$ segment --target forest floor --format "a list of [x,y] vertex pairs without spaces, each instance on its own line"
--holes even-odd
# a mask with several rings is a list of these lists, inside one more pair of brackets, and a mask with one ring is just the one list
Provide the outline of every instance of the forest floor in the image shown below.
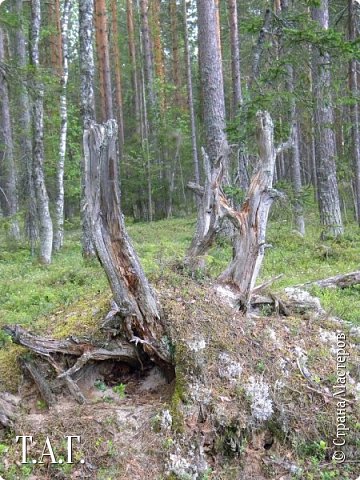
[[[219,239],[207,258],[207,271],[191,279],[175,269],[190,242],[195,220],[191,218],[129,225],[129,231],[144,267],[158,293],[165,310],[173,338],[179,339],[176,346],[177,378],[175,384],[168,388],[154,369],[137,376],[122,372],[110,382],[95,374],[89,394],[94,401],[89,405],[79,406],[65,398],[56,408],[49,411],[28,382],[24,381],[15,359],[25,350],[10,343],[5,335],[0,337],[0,391],[21,392],[25,414],[17,425],[17,435],[38,432],[38,449],[48,431],[60,441],[64,434],[82,434],[86,440],[79,454],[89,459],[84,466],[63,464],[51,469],[11,463],[17,447],[6,436],[0,439],[0,476],[6,480],[88,478],[103,480],[137,479],[141,480],[182,479],[247,479],[356,480],[360,472],[356,463],[338,467],[330,461],[331,439],[334,434],[335,406],[330,397],[336,374],[334,331],[340,328],[346,332],[351,360],[349,366],[353,390],[360,384],[358,353],[359,329],[352,330],[351,324],[360,324],[360,288],[312,290],[328,313],[315,318],[307,312],[283,318],[264,310],[257,319],[246,320],[222,304],[209,287],[209,283],[225,267],[232,250],[225,240]],[[0,325],[18,323],[38,334],[61,338],[71,335],[93,336],[109,308],[111,293],[102,269],[96,261],[84,263],[80,251],[79,231],[68,226],[64,248],[49,267],[38,266],[24,245],[16,249],[2,241],[0,253]],[[272,220],[267,239],[272,246],[267,252],[259,282],[280,274],[285,275],[271,287],[271,292],[281,292],[287,287],[359,269],[360,233],[356,225],[348,225],[345,237],[337,241],[319,241],[319,229],[310,223],[305,239],[295,233],[290,222]],[[262,392],[266,396],[268,387],[277,419],[267,423],[265,428],[257,429],[250,389]],[[354,390],[351,398],[348,422],[350,429],[347,454],[352,458],[359,449],[360,418],[354,404],[357,394]],[[200,398],[202,405],[212,404],[211,410],[199,425],[196,405]],[[204,439],[200,452],[191,446],[197,444],[198,436]],[[334,316],[352,323],[339,326]],[[167,423],[167,412],[171,412],[172,430]]]

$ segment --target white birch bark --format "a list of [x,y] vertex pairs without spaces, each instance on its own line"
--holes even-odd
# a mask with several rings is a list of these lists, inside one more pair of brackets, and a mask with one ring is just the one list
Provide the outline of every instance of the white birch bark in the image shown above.
[[64,0],[63,9],[63,13],[61,21],[62,62],[61,86],[60,107],[60,117],[61,125],[60,132],[59,155],[56,177],[57,189],[57,196],[55,202],[55,224],[54,241],[53,246],[55,251],[59,251],[63,245],[64,237],[64,170],[66,153],[68,120],[67,105],[68,64],[68,28],[71,4],[70,0]]
[[40,252],[39,257],[40,262],[44,264],[51,264],[53,232],[52,220],[50,214],[49,201],[44,174],[44,150],[43,137],[44,133],[43,118],[44,113],[43,108],[43,103],[44,89],[40,77],[39,47],[41,20],[41,13],[40,0],[31,0],[32,14],[31,37],[30,57],[34,75],[33,86],[33,93],[34,97],[33,104],[33,168],[39,223]]
[[[93,38],[94,28],[93,23],[94,7],[93,0],[79,0],[79,33],[80,55],[80,77],[81,89],[80,97],[81,103],[81,111],[84,129],[88,128],[89,125],[95,118],[94,83],[94,70],[95,72],[93,45]],[[85,186],[84,159],[82,155],[81,166],[81,187],[80,210],[82,229],[82,251],[84,258],[90,258],[95,256],[95,251],[92,243],[90,227],[86,212]]]

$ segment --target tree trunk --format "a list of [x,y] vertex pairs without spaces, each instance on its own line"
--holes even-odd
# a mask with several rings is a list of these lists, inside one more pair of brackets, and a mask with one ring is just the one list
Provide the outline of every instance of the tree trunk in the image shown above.
[[[25,232],[30,244],[31,255],[35,255],[35,246],[38,239],[37,214],[36,200],[33,173],[32,147],[31,136],[32,129],[31,122],[31,114],[27,83],[23,80],[21,85],[18,99],[19,105],[18,121],[20,132],[20,146],[21,158],[23,159],[25,184],[26,203]],[[20,22],[19,27],[15,30],[13,46],[15,59],[24,77],[28,61],[25,41],[23,21],[23,0],[15,0],[13,6],[13,11]]]
[[175,106],[180,108],[181,102],[181,96],[180,91],[181,87],[180,74],[179,44],[178,27],[177,8],[177,4],[176,0],[170,0],[169,5],[169,9],[171,25],[171,40],[172,54],[171,58],[172,74],[172,78],[173,84],[175,88],[174,94]]
[[[354,180],[356,196],[356,207],[355,209],[358,222],[360,226],[360,142],[359,119],[359,107],[357,98],[358,96],[358,79],[357,75],[358,63],[357,59],[351,59],[349,63],[349,86],[352,98],[352,103],[350,104],[351,126],[352,144],[354,168]],[[355,0],[349,0],[348,8],[349,10],[349,41],[355,41],[358,36],[356,26],[356,9],[359,8]]]
[[[300,140],[298,118],[298,113],[295,95],[295,81],[293,65],[287,64],[287,89],[291,96],[290,103],[290,122],[292,130],[293,140],[293,145],[291,151],[292,155],[291,162],[291,178],[294,197],[294,203],[293,207],[296,229],[301,235],[305,235],[305,225],[301,195],[302,195],[302,182],[301,175],[300,152]],[[278,11],[282,11],[286,14],[288,10],[288,0],[283,0],[277,7]]]
[[[93,9],[94,7],[93,0],[79,0],[79,36],[80,58],[80,75],[81,91],[80,95],[81,105],[81,112],[84,129],[88,127],[91,121],[95,121],[94,79],[94,72],[95,68],[94,63],[93,44],[92,42],[94,29],[93,24]],[[81,187],[80,210],[82,229],[82,251],[84,258],[91,258],[96,254],[92,244],[89,220],[86,215],[85,207],[86,203],[85,196],[85,180],[84,159],[82,155],[81,164]]]
[[292,65],[287,65],[288,79],[287,78],[288,85],[288,91],[292,96],[291,100],[290,119],[293,137],[292,155],[291,164],[291,173],[292,185],[294,196],[294,207],[293,205],[296,229],[301,235],[305,235],[305,223],[301,196],[302,192],[301,166],[300,161],[300,138],[297,118],[298,114],[294,92],[294,73]]
[[8,81],[2,66],[5,62],[4,31],[0,25],[0,173],[0,203],[4,216],[8,218],[10,223],[9,227],[9,239],[17,241],[20,239],[20,232],[18,222],[16,216],[18,209],[17,184],[14,155],[13,141],[9,98]]
[[230,218],[236,229],[235,254],[233,259],[225,271],[219,277],[219,282],[235,288],[240,304],[241,311],[247,311],[252,293],[264,256],[266,245],[266,231],[269,212],[273,201],[280,194],[272,189],[276,155],[292,144],[285,144],[277,149],[274,146],[274,127],[270,115],[266,112],[257,113],[258,121],[258,129],[259,165],[257,171],[252,178],[246,199],[239,211],[233,210],[223,195],[219,204],[223,210],[223,214]]
[[218,157],[227,144],[225,130],[225,108],[223,78],[222,74],[221,57],[217,40],[217,32],[216,9],[214,0],[198,0],[198,36],[200,63],[200,68],[201,84],[203,93],[204,109],[204,125],[206,145],[206,151],[209,157],[211,164],[215,163]]
[[154,46],[154,54],[155,72],[156,76],[160,81],[162,85],[165,80],[164,62],[163,57],[163,52],[161,36],[161,23],[160,18],[161,8],[161,4],[160,0],[152,0],[150,4],[151,6],[151,12],[152,34],[152,38]]
[[[322,228],[322,238],[331,237],[337,237],[344,232],[341,216],[339,197],[336,173],[336,153],[335,140],[333,128],[333,111],[331,93],[330,57],[328,53],[322,49],[314,49],[314,80],[315,102],[315,133],[317,164],[318,186],[320,217]],[[321,0],[319,7],[312,7],[312,17],[319,25],[323,30],[327,30],[329,22],[328,0]]]
[[[198,16],[198,38],[201,84],[202,88],[204,124],[206,148],[203,154],[204,163],[205,183],[204,187],[197,185],[188,185],[199,197],[201,204],[198,208],[198,216],[195,234],[187,254],[186,262],[196,266],[195,258],[203,255],[212,244],[221,224],[217,207],[217,202],[213,200],[214,190],[213,185],[223,181],[228,182],[228,146],[225,131],[225,106],[222,68],[217,33],[217,25],[215,0],[197,0]],[[199,194],[200,190],[204,193]]]
[[113,59],[115,74],[115,84],[116,102],[117,120],[119,131],[119,139],[120,153],[122,152],[124,143],[124,130],[123,107],[122,92],[121,69],[121,60],[119,44],[118,18],[117,11],[117,4],[116,0],[111,0],[112,20],[112,45]]
[[250,84],[251,84],[259,78],[260,72],[260,67],[261,59],[265,41],[266,40],[266,36],[269,32],[272,20],[272,14],[270,9],[266,9],[265,13],[263,26],[260,31],[254,53],[253,63],[252,68],[252,76]]
[[57,168],[57,176],[56,180],[57,186],[57,196],[55,202],[55,222],[54,243],[53,245],[54,251],[58,251],[62,248],[64,239],[64,169],[66,152],[68,119],[67,106],[68,63],[68,29],[70,10],[71,5],[70,0],[64,0],[63,9],[63,14],[61,22],[62,56],[61,82],[60,111],[61,128],[60,133],[59,158]]
[[39,221],[40,254],[39,258],[41,263],[46,264],[51,264],[53,234],[53,227],[49,207],[49,200],[46,187],[43,167],[44,159],[43,128],[43,103],[44,89],[40,79],[39,64],[39,48],[41,16],[40,0],[32,0],[31,5],[32,9],[31,40],[30,57],[34,75],[33,88],[33,161],[35,188]]
[[135,39],[134,24],[133,9],[132,0],[127,0],[126,4],[127,6],[127,21],[128,41],[129,53],[131,68],[131,79],[133,99],[133,106],[135,114],[136,129],[140,137],[141,127],[141,116],[140,112],[141,96],[139,89],[138,71],[136,57],[136,48]]
[[232,93],[233,113],[233,117],[236,117],[239,107],[242,102],[241,82],[240,59],[239,39],[238,26],[238,21],[237,4],[236,0],[228,0],[228,4],[230,23],[231,58],[232,76]]
[[148,0],[140,0],[141,25],[142,41],[143,50],[144,66],[144,70],[146,89],[147,96],[150,108],[153,109],[155,108],[155,101],[154,78],[153,57],[149,24],[149,19],[148,14],[149,8],[149,4]]
[[195,113],[194,109],[193,88],[191,60],[188,32],[187,17],[187,10],[186,1],[188,0],[183,0],[184,29],[185,58],[186,64],[187,87],[188,95],[188,104],[190,116],[191,130],[192,153],[193,155],[194,181],[198,184],[200,184],[200,176],[198,155],[197,136]]
[[108,26],[106,4],[106,0],[95,0],[95,18],[96,40],[98,64],[100,81],[100,94],[101,116],[102,122],[113,118],[112,90],[111,85],[111,79],[110,60],[108,36]]
[[50,60],[51,66],[54,72],[58,75],[62,75],[62,61],[63,63],[62,40],[61,28],[60,0],[50,0],[48,4],[49,22],[51,34],[49,38],[50,48]]
[[163,341],[165,333],[161,310],[155,295],[146,278],[126,231],[120,205],[120,197],[118,171],[118,163],[116,145],[116,122],[110,121],[102,126],[93,124],[84,134],[84,142],[86,181],[86,194],[88,214],[91,219],[92,236],[98,257],[107,275],[119,313],[123,320],[123,324],[127,338],[130,342],[141,343],[145,352],[163,369],[170,374],[172,371],[170,354],[166,345]]

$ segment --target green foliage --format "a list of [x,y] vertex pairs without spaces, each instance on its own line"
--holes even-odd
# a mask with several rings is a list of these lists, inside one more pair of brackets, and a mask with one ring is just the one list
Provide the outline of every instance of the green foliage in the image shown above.
[[125,398],[125,393],[126,385],[121,383],[120,384],[113,387],[112,389],[121,399]]

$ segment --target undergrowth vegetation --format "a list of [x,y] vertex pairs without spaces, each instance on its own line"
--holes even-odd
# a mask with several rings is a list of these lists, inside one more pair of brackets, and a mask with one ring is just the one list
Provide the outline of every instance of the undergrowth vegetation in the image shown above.
[[[0,324],[15,323],[30,325],[42,317],[49,315],[54,309],[66,306],[75,302],[85,302],[102,293],[110,291],[104,274],[97,261],[84,261],[81,255],[80,231],[69,228],[66,235],[65,248],[55,256],[52,264],[46,267],[38,265],[36,258],[31,257],[26,243],[16,246],[7,244],[5,235],[2,234],[0,250]],[[283,274],[282,278],[273,284],[272,290],[278,291],[286,287],[359,269],[360,235],[359,228],[354,224],[347,225],[345,236],[338,240],[320,241],[314,215],[309,214],[306,237],[302,238],[292,228],[291,219],[279,219],[279,212],[275,211],[269,226],[267,240],[271,247],[267,249],[259,281]],[[129,223],[128,229],[146,272],[153,281],[165,275],[171,265],[183,259],[194,229],[195,218],[166,220],[152,223]],[[314,288],[314,293],[319,296],[325,308],[333,314],[355,323],[360,323],[360,303],[359,286],[342,290]],[[208,276],[215,278],[225,267],[231,255],[231,244],[224,238],[220,237],[207,258],[207,272],[198,272],[198,281],[206,281]]]

